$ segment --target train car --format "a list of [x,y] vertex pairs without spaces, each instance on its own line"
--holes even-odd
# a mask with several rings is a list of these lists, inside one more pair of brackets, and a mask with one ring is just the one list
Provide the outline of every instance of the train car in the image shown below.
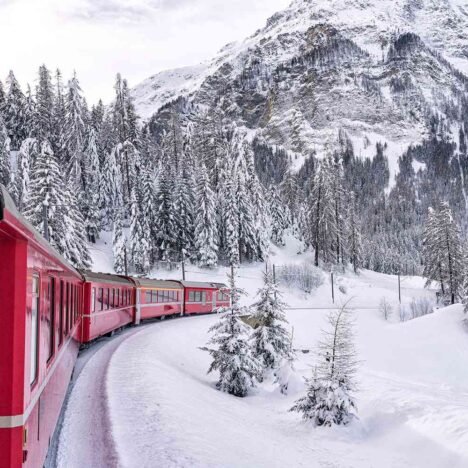
[[2,307],[0,333],[0,468],[33,467],[43,466],[51,438],[56,425],[79,350],[80,322],[82,307],[82,279],[80,274],[41,237],[16,209],[4,187],[0,185],[0,295]]
[[136,318],[135,323],[138,324],[142,320],[159,317],[163,317],[183,314],[183,286],[177,281],[140,278],[131,278],[136,287]]
[[230,302],[229,294],[225,284],[219,283],[200,282],[188,281],[180,281],[180,283],[184,288],[184,314],[188,315],[197,314],[204,314],[213,312],[216,308],[229,306]]
[[88,271],[81,271],[84,279],[84,311],[82,319],[82,343],[87,343],[99,337],[113,332],[118,329],[135,322],[136,317],[135,304],[135,286],[132,279],[112,274],[96,273]]

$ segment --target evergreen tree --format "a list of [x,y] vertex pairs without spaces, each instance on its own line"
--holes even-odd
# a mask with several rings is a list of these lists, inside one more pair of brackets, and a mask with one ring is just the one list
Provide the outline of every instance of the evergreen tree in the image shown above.
[[229,177],[225,180],[224,187],[224,191],[225,197],[223,205],[223,211],[222,216],[224,227],[224,234],[225,238],[224,243],[225,255],[230,265],[238,265],[240,260],[239,251],[239,217],[236,193],[236,181]]
[[243,291],[236,286],[235,273],[234,268],[229,278],[231,305],[220,317],[219,321],[208,330],[213,335],[208,344],[213,346],[202,348],[210,353],[213,360],[207,372],[219,371],[219,377],[216,385],[218,389],[238,397],[245,397],[253,386],[261,371],[261,367],[259,363],[252,355],[249,343],[249,326],[242,321],[241,315],[247,311],[239,305],[239,301]]
[[131,207],[130,243],[130,249],[132,257],[132,263],[137,273],[142,274],[148,273],[150,269],[150,248],[148,239],[149,229],[145,218],[140,206],[141,201],[137,195],[135,186],[132,192]]
[[128,274],[126,267],[126,239],[123,232],[122,223],[121,206],[116,209],[113,226],[113,240],[112,238],[113,246],[114,270],[117,274]]
[[207,171],[204,164],[202,162],[198,176],[196,204],[195,229],[195,249],[199,266],[204,267],[211,268],[216,266],[218,261],[218,231],[215,206],[215,196],[210,186],[210,182]]
[[105,221],[104,225],[108,225],[114,221],[114,217],[117,209],[122,210],[122,195],[121,190],[122,182],[120,170],[115,157],[116,151],[115,147],[111,152],[106,154],[101,174],[101,208],[103,209],[105,216]]
[[255,310],[252,316],[257,325],[252,335],[252,340],[253,354],[262,364],[265,370],[278,368],[282,360],[290,358],[290,345],[291,337],[283,325],[286,320],[284,310],[286,305],[281,299],[281,294],[271,272],[267,270],[263,277],[264,285],[258,292],[259,300],[251,307]]
[[10,155],[10,139],[8,136],[8,132],[0,115],[0,184],[3,184],[6,188],[10,184],[11,178]]
[[15,176],[15,188],[17,208],[21,213],[28,204],[30,185],[30,171],[37,157],[38,149],[37,140],[33,138],[27,138],[22,143],[18,154],[17,163],[18,167]]
[[428,280],[428,285],[433,281],[439,282],[443,294],[448,293],[452,304],[454,304],[462,285],[463,265],[463,253],[460,240],[459,229],[454,220],[448,203],[442,203],[440,210],[429,210],[428,218],[426,224],[424,234],[423,249],[424,275]]
[[10,140],[12,150],[18,150],[22,141],[27,137],[26,122],[26,108],[25,97],[21,90],[20,86],[12,71],[10,71],[6,82],[7,84],[7,91],[5,104],[3,108],[3,117],[5,125],[7,129]]
[[351,191],[348,212],[348,220],[349,224],[348,237],[348,249],[349,257],[355,273],[357,273],[362,261],[362,245],[361,232],[357,210],[356,203],[356,198],[354,192]]
[[317,426],[346,425],[356,418],[356,404],[352,394],[355,389],[354,377],[357,365],[354,344],[353,323],[350,316],[350,311],[344,306],[339,310],[331,312],[328,318],[329,329],[324,332],[323,340],[319,345],[319,366],[313,378],[308,381],[307,395],[295,402],[290,411],[296,411],[302,414],[303,419],[310,420]]
[[271,222],[271,241],[277,245],[281,246],[285,245],[284,237],[285,231],[289,226],[289,218],[287,208],[283,203],[280,197],[279,192],[277,187],[272,185],[269,190],[269,207]]
[[34,114],[35,120],[34,126],[35,130],[34,133],[41,143],[47,140],[50,144],[54,139],[54,92],[50,72],[43,64],[39,69],[39,81],[36,90],[36,110]]

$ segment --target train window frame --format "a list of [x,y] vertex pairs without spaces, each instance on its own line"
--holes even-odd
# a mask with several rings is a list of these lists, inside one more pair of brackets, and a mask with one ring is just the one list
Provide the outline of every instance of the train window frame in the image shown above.
[[152,302],[152,291],[150,290],[146,290],[145,293],[145,303],[148,304]]
[[207,292],[205,291],[201,291],[201,301],[203,305],[205,305],[207,300]]
[[105,288],[105,310],[109,310],[110,292],[109,288]]
[[55,286],[55,277],[49,277],[48,286],[49,310],[50,329],[49,332],[49,355],[47,358],[47,365],[51,362],[55,355],[55,319],[56,315],[55,296],[56,287]]
[[90,312],[93,313],[95,312],[96,306],[96,287],[92,287],[91,292],[91,303]]
[[98,304],[100,304],[99,311],[103,311],[104,309],[104,288],[100,287],[99,289],[98,287]]
[[59,349],[61,347],[63,343],[64,329],[64,282],[62,279],[60,282],[60,286],[59,311],[59,341],[58,345]]
[[[39,336],[40,324],[40,276],[38,272],[34,272],[32,276],[31,291],[31,319],[30,352],[30,387],[32,387],[38,382],[39,358],[39,350],[40,334]],[[35,305],[35,323],[33,320],[34,314],[33,309]]]
[[65,284],[66,293],[65,294],[65,316],[66,320],[65,329],[65,336],[68,336],[69,331],[70,327],[69,320],[70,319],[69,314],[69,297],[70,293],[69,289],[70,285],[67,281]]
[[152,290],[151,301],[153,303],[157,303],[158,299],[158,291],[156,290]]

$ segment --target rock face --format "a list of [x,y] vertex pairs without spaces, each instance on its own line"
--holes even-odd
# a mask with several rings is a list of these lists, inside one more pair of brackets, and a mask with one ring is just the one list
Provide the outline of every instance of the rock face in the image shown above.
[[464,0],[295,0],[287,9],[272,16],[265,27],[241,43],[227,45],[208,63],[160,73],[148,79],[132,90],[138,110],[143,118],[164,119],[164,105],[178,99],[177,109],[182,113],[200,109],[215,109],[227,119],[246,129],[246,133],[262,136],[269,144],[281,146],[289,151],[303,156],[313,152],[322,153],[338,142],[338,133],[344,131],[352,142],[356,153],[365,155],[377,140],[386,143],[390,163],[412,143],[422,140],[429,130],[431,116],[437,113],[445,117],[450,124],[461,122],[461,102],[467,97],[468,79],[462,72],[468,72],[468,6]]

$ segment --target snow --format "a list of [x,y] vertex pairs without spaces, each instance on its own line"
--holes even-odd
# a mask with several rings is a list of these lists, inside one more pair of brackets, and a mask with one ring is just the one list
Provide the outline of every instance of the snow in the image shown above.
[[[208,341],[208,329],[217,319],[216,315],[175,319],[158,322],[133,330],[110,349],[103,347],[97,355],[101,365],[88,365],[81,374],[70,399],[60,453],[61,467],[85,466],[89,456],[89,434],[80,435],[81,442],[76,446],[69,441],[95,418],[91,404],[97,381],[105,381],[106,412],[119,466],[128,467],[238,467],[255,466],[282,467],[286,466],[323,467],[389,467],[460,468],[468,465],[468,338],[462,323],[464,316],[460,305],[441,309],[430,315],[402,323],[398,321],[398,277],[363,270],[359,276],[351,273],[335,274],[336,305],[348,299],[356,319],[356,343],[360,364],[358,374],[359,389],[356,395],[360,420],[345,428],[313,428],[288,410],[305,391],[302,377],[311,377],[315,347],[332,303],[330,276],[324,272],[325,282],[311,296],[292,290],[283,290],[283,298],[292,309],[287,311],[287,317],[294,332],[293,346],[297,351],[296,374],[288,396],[282,395],[270,378],[246,398],[236,398],[218,391],[214,387],[216,376],[206,374],[210,361],[209,354],[199,349]],[[311,262],[310,253],[297,254],[303,246],[289,238],[285,249],[271,248],[270,261],[276,264]],[[254,303],[254,294],[260,285],[264,264],[249,264],[239,270],[239,285],[249,293],[246,303]],[[434,291],[424,289],[424,278],[405,276],[401,278],[402,301],[407,304],[414,298],[434,298]],[[187,278],[191,280],[226,280],[224,267],[211,272],[187,265]],[[390,321],[385,321],[377,308],[382,297],[386,297],[395,311]],[[181,272],[153,271],[153,276],[178,278]],[[107,265],[101,257],[94,263],[102,269]]]

